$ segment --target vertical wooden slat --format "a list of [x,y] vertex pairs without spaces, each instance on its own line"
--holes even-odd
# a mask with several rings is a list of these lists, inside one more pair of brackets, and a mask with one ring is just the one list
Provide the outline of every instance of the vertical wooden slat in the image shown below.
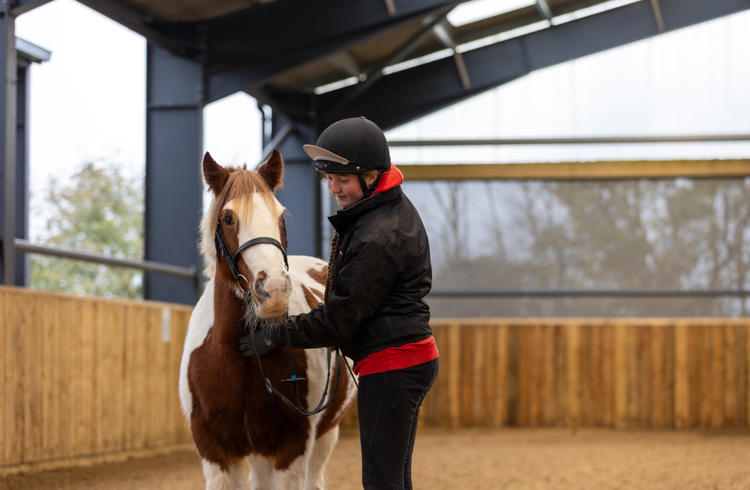
[[542,349],[543,377],[544,381],[542,387],[543,391],[542,396],[542,424],[546,426],[556,425],[558,417],[558,400],[556,396],[555,349],[554,339],[555,331],[555,325],[545,325],[542,334]]
[[475,332],[472,326],[464,325],[460,327],[461,331],[460,342],[460,369],[461,385],[458,389],[457,393],[461,400],[460,409],[460,426],[471,426],[471,413],[473,402],[474,380],[473,363],[471,351],[473,346],[473,339]]
[[701,401],[703,393],[702,378],[702,366],[706,361],[703,350],[704,345],[707,340],[703,335],[703,328],[697,325],[691,325],[688,327],[689,337],[689,346],[690,358],[689,368],[690,392],[689,427],[699,427],[701,424]]
[[496,384],[497,388],[495,392],[493,425],[498,426],[507,423],[508,417],[507,407],[508,387],[508,327],[506,323],[497,327],[495,340],[496,362],[495,366]]
[[674,371],[674,416],[676,428],[685,428],[689,426],[690,388],[691,388],[689,376],[689,333],[688,326],[684,323],[680,322],[675,324]]
[[507,344],[506,351],[507,355],[506,372],[507,388],[506,401],[506,419],[508,424],[512,426],[516,426],[520,424],[521,416],[520,409],[521,405],[520,400],[520,388],[521,368],[519,367],[520,349],[520,337],[523,327],[515,323],[509,323],[506,338]]
[[483,401],[484,397],[484,391],[487,381],[484,371],[485,365],[484,350],[482,347],[484,339],[484,328],[480,325],[472,326],[472,338],[470,342],[467,342],[469,349],[468,351],[471,362],[471,401],[468,410],[469,418],[471,426],[480,426],[485,422]]
[[458,427],[461,421],[460,416],[460,378],[461,356],[461,338],[459,325],[455,324],[451,324],[448,328],[448,393],[448,401],[447,406],[449,407],[448,418],[450,427]]
[[63,309],[62,320],[59,325],[59,336],[61,340],[59,347],[65,359],[64,363],[57,372],[57,381],[62,389],[61,413],[60,418],[64,425],[64,435],[62,436],[64,449],[62,456],[69,459],[74,456],[77,450],[74,444],[75,431],[74,416],[75,407],[74,402],[74,381],[72,376],[75,371],[75,365],[79,350],[76,341],[75,330],[78,326],[77,312],[74,302],[60,299]]
[[724,420],[724,409],[723,396],[725,389],[725,384],[724,355],[723,349],[724,345],[724,332],[722,326],[718,325],[711,328],[711,350],[709,355],[711,360],[710,378],[710,420],[709,425],[712,427],[722,427]]
[[651,411],[649,419],[650,426],[654,428],[662,428],[664,425],[664,411],[666,392],[664,382],[664,331],[666,327],[659,326],[651,328],[650,355],[650,364],[651,372],[650,376],[651,392]]
[[745,325],[738,325],[735,327],[736,343],[736,367],[737,371],[736,382],[738,396],[737,401],[738,427],[743,428],[750,428],[750,422],[748,416],[748,393],[749,389],[748,385],[750,380],[748,376],[748,369],[749,357],[747,341],[748,333],[748,327]]
[[555,363],[555,394],[557,409],[557,424],[566,426],[569,418],[570,408],[568,402],[568,347],[567,324],[556,323],[554,327]]
[[538,324],[530,326],[531,332],[531,341],[530,345],[531,353],[532,365],[530,366],[531,382],[530,418],[530,423],[534,426],[538,426],[542,424],[542,406],[544,394],[544,371],[543,367],[544,361],[544,345],[542,339],[543,326]]
[[614,366],[615,386],[614,395],[615,401],[614,406],[616,427],[626,427],[628,424],[628,366],[627,358],[628,350],[628,331],[625,324],[617,322],[614,327]]
[[700,348],[699,375],[700,373],[699,390],[699,427],[709,427],[711,423],[713,389],[714,385],[712,381],[714,364],[712,360],[713,350],[713,342],[714,338],[712,330],[703,325],[698,327],[701,333],[702,341]]
[[604,414],[604,406],[602,402],[602,377],[603,373],[602,364],[602,347],[603,329],[601,324],[587,324],[585,335],[588,339],[588,353],[587,357],[589,360],[586,372],[588,397],[590,406],[586,411],[586,425],[591,426],[597,426],[601,425]]
[[610,427],[615,427],[615,388],[616,384],[614,372],[615,372],[615,355],[614,328],[610,323],[606,323],[601,327],[603,332],[602,363],[602,386],[603,408],[602,418],[601,422],[603,426]]
[[60,457],[59,451],[62,447],[64,431],[59,427],[60,423],[59,417],[61,408],[59,404],[60,385],[57,381],[55,373],[60,371],[61,366],[60,339],[57,334],[59,329],[57,324],[60,317],[59,305],[52,298],[40,297],[37,302],[40,313],[39,322],[39,329],[43,337],[43,351],[40,361],[43,371],[41,387],[42,395],[42,444],[41,451],[44,457]]
[[531,425],[530,416],[531,386],[533,382],[531,378],[531,369],[532,361],[530,352],[532,348],[531,345],[531,328],[525,325],[518,327],[518,351],[517,355],[518,363],[518,378],[517,382],[518,392],[518,424],[521,426],[527,426]]
[[[25,408],[24,461],[34,461],[42,457],[43,439],[43,418],[42,407],[44,400],[43,364],[48,360],[40,360],[39,354],[44,351],[44,347],[47,342],[43,333],[39,327],[42,321],[40,308],[42,302],[40,297],[31,297],[29,317],[29,332],[25,336],[27,341],[23,343],[24,366],[28,377],[24,387]],[[24,299],[20,294],[15,297],[18,307],[24,303]]]
[[495,341],[498,326],[489,324],[491,325],[482,325],[482,342],[481,347],[483,351],[484,361],[485,365],[483,367],[484,387],[482,403],[484,407],[482,424],[490,427],[494,426],[494,402],[498,388],[498,380],[495,379],[494,372],[497,361],[497,355]]
[[728,323],[724,326],[723,343],[723,348],[725,352],[724,365],[724,372],[725,388],[723,404],[724,410],[724,427],[735,428],[737,423],[737,415],[736,410],[738,403],[738,396],[736,384],[736,378],[737,374],[736,369],[736,337],[733,325]]
[[5,390],[3,400],[4,412],[3,429],[5,440],[3,458],[4,463],[11,464],[20,462],[22,435],[23,412],[20,400],[22,377],[19,349],[21,340],[20,336],[23,331],[23,326],[17,312],[13,307],[13,301],[6,292],[3,296],[4,309],[3,314],[3,324],[4,332],[3,346],[5,362]]
[[74,414],[76,430],[75,445],[82,454],[93,454],[96,449],[96,404],[97,382],[96,374],[97,358],[96,327],[98,320],[98,303],[94,301],[80,302],[77,307],[80,322],[76,331],[77,343],[79,354],[76,358],[76,368],[74,378],[75,395],[74,400]]
[[0,449],[2,449],[3,463],[8,464],[18,463],[17,457],[20,453],[18,446],[21,440],[18,433],[18,426],[17,413],[19,386],[21,379],[18,360],[18,337],[21,330],[11,308],[12,304],[5,293],[0,299],[2,306],[2,321],[3,341],[0,349],[3,353],[3,388],[2,397],[3,417],[0,421],[2,428],[0,439],[3,443]]
[[169,403],[169,399],[174,396],[174,388],[168,391],[164,388],[168,385],[168,364],[169,360],[168,351],[169,346],[163,335],[162,331],[164,327],[171,332],[171,309],[167,325],[161,324],[164,319],[160,319],[160,323],[152,334],[150,341],[153,342],[156,349],[156,370],[158,375],[155,379],[154,388],[157,394],[154,398],[154,409],[157,415],[155,419],[157,437],[154,442],[154,446],[164,446],[168,441],[167,428]]
[[579,372],[580,360],[580,340],[579,342],[580,329],[579,325],[571,324],[568,328],[568,333],[567,337],[568,343],[568,364],[567,368],[568,388],[568,397],[567,401],[568,409],[568,424],[571,428],[580,426],[581,420],[581,392]]

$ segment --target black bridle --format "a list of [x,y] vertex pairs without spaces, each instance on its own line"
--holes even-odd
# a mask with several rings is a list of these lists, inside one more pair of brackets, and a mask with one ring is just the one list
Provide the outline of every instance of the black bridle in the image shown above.
[[[244,275],[239,272],[238,261],[241,254],[244,250],[255,245],[262,244],[270,244],[275,246],[280,249],[283,254],[286,270],[289,271],[288,259],[286,249],[286,228],[282,217],[281,222],[282,238],[284,244],[274,238],[261,236],[251,239],[240,245],[235,253],[231,252],[224,236],[221,226],[221,221],[217,222],[214,238],[214,242],[218,261],[221,262],[222,256],[226,257],[227,262],[234,280],[240,283],[240,279],[244,279],[249,289],[248,279]],[[241,289],[245,290],[240,284]]]
[[[333,400],[338,389],[341,372],[340,358],[343,357],[339,347],[334,348],[328,348],[327,353],[328,372],[326,381],[320,401],[314,409],[306,410],[300,397],[298,385],[307,381],[306,378],[297,376],[288,330],[286,330],[287,336],[287,348],[290,364],[290,378],[282,380],[282,383],[291,383],[295,401],[292,401],[272,385],[270,379],[266,376],[259,356],[256,357],[261,374],[265,381],[265,387],[268,392],[276,396],[289,407],[304,416],[310,416],[321,412],[327,408]],[[244,292],[249,295],[249,279],[239,272],[238,263],[241,252],[252,246],[260,244],[270,244],[279,248],[283,254],[286,270],[289,270],[288,259],[286,249],[286,226],[282,215],[280,227],[282,242],[271,237],[258,237],[250,240],[239,246],[236,252],[231,252],[225,238],[219,220],[214,237],[214,242],[216,249],[217,259],[220,263],[222,255],[226,258],[232,276]],[[336,361],[337,370],[333,388],[329,391],[331,372],[331,350],[336,350]],[[240,279],[244,279],[248,289],[243,288]],[[353,378],[354,376],[348,363],[344,358],[344,360]]]

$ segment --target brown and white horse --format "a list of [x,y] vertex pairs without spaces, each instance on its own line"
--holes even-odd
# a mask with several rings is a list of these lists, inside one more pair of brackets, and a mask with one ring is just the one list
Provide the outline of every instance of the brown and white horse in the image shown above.
[[[202,252],[210,261],[207,286],[191,314],[180,369],[179,389],[182,408],[190,423],[194,442],[202,462],[208,489],[245,488],[246,460],[250,466],[249,484],[252,489],[321,489],[325,487],[324,470],[338,437],[338,425],[354,395],[354,387],[343,366],[344,358],[330,357],[326,349],[292,349],[297,374],[309,380],[298,388],[305,409],[312,410],[322,397],[328,373],[343,369],[331,404],[320,413],[305,418],[266,390],[264,378],[256,359],[241,357],[238,339],[258,322],[274,322],[285,314],[293,315],[308,311],[323,299],[328,264],[314,257],[288,256],[288,272],[285,263],[285,232],[282,218],[284,209],[273,193],[282,185],[283,163],[280,153],[275,152],[255,173],[244,168],[222,167],[206,153],[202,164],[204,177],[213,195],[211,206],[202,221]],[[274,387],[290,399],[295,399],[289,384],[282,384],[282,379],[290,377],[289,348],[282,347],[261,358],[263,371]],[[215,240],[220,232],[231,256],[242,244],[264,236],[237,256],[237,269],[233,274],[227,257],[223,257]]]

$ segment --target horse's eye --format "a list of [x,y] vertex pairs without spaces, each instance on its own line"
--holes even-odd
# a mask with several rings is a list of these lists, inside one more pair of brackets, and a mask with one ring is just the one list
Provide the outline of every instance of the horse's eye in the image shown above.
[[234,223],[234,219],[232,215],[233,214],[226,214],[223,219],[224,223],[228,226],[232,226]]

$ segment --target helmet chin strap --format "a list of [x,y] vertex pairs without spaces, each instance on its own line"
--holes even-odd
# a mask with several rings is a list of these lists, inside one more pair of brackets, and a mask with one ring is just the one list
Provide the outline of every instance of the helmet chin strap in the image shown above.
[[368,186],[364,178],[364,173],[357,174],[358,179],[363,192],[363,199],[369,197],[378,185],[379,180],[383,173],[379,170],[377,176],[372,185]]

